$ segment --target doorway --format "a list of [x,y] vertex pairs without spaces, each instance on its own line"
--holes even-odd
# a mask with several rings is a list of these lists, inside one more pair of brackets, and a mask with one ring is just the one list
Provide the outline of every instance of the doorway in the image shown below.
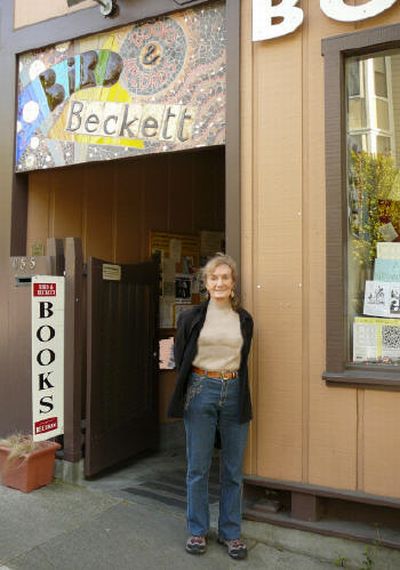
[[[225,230],[225,146],[91,164],[60,169],[34,172],[29,175],[29,196],[27,253],[38,252],[45,253],[46,238],[53,236],[59,238],[73,236],[81,239],[86,274],[93,265],[92,257],[125,267],[148,263],[152,253],[152,235],[189,236],[200,238],[203,231],[221,235]],[[172,369],[158,370],[157,393],[158,416],[154,421],[160,423],[161,439],[164,448],[183,444],[180,422],[167,419],[167,405],[174,386],[175,374]],[[84,358],[89,348],[86,344],[87,332],[87,299],[81,308],[84,313],[82,337],[83,370],[82,377],[82,423],[88,431],[89,404],[88,398],[94,397],[91,390],[87,391],[87,371],[89,362]],[[91,475],[128,457],[115,448],[105,463],[100,461],[99,466],[86,472]],[[157,327],[157,341],[174,335],[174,321],[169,326]],[[94,335],[104,334],[100,321],[92,330]],[[200,264],[204,251],[199,249],[198,256],[193,259],[193,266]],[[175,269],[180,273],[185,273],[180,259]],[[149,449],[157,447],[156,440],[150,438]],[[100,303],[112,302],[106,295]],[[96,288],[101,288],[102,279],[100,275]],[[199,302],[199,298],[190,297],[190,302]],[[108,446],[113,450],[112,435]],[[143,424],[146,433],[151,430]],[[118,419],[118,409],[113,413]]]

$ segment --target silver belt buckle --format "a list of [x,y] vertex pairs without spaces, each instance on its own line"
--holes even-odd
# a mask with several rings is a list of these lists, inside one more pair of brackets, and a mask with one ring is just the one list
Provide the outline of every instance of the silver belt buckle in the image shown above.
[[226,371],[224,373],[223,371],[221,375],[223,380],[228,380],[230,379],[230,375],[231,373]]

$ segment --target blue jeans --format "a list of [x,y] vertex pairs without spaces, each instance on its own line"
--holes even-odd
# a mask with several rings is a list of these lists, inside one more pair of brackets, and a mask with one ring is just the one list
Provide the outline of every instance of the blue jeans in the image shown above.
[[218,533],[220,537],[226,540],[240,538],[241,514],[242,468],[244,451],[247,439],[248,423],[239,423],[239,411],[238,407],[240,382],[239,378],[228,380],[216,379],[198,375],[193,373],[189,381],[186,397],[184,419],[186,434],[187,466],[187,521],[189,534],[200,536],[207,535],[209,528],[208,480],[212,458],[217,426],[220,433],[222,446],[220,458],[220,495]]

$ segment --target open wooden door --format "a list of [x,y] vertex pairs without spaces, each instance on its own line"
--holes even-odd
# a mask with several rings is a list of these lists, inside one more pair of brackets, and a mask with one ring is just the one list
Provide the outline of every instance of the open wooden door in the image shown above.
[[107,263],[91,257],[88,264],[88,343],[87,408],[85,446],[85,476],[92,476],[105,469],[146,450],[157,448],[159,437],[158,398],[158,319],[159,267],[157,262],[150,261],[132,265],[121,265],[121,280],[109,280],[110,274],[117,266],[111,267],[107,276]]

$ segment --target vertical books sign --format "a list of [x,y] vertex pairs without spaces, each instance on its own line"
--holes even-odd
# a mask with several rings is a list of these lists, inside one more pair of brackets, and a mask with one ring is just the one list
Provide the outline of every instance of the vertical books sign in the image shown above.
[[64,429],[64,277],[46,276],[33,276],[32,281],[32,393],[33,437],[35,441],[45,440],[63,433]]

